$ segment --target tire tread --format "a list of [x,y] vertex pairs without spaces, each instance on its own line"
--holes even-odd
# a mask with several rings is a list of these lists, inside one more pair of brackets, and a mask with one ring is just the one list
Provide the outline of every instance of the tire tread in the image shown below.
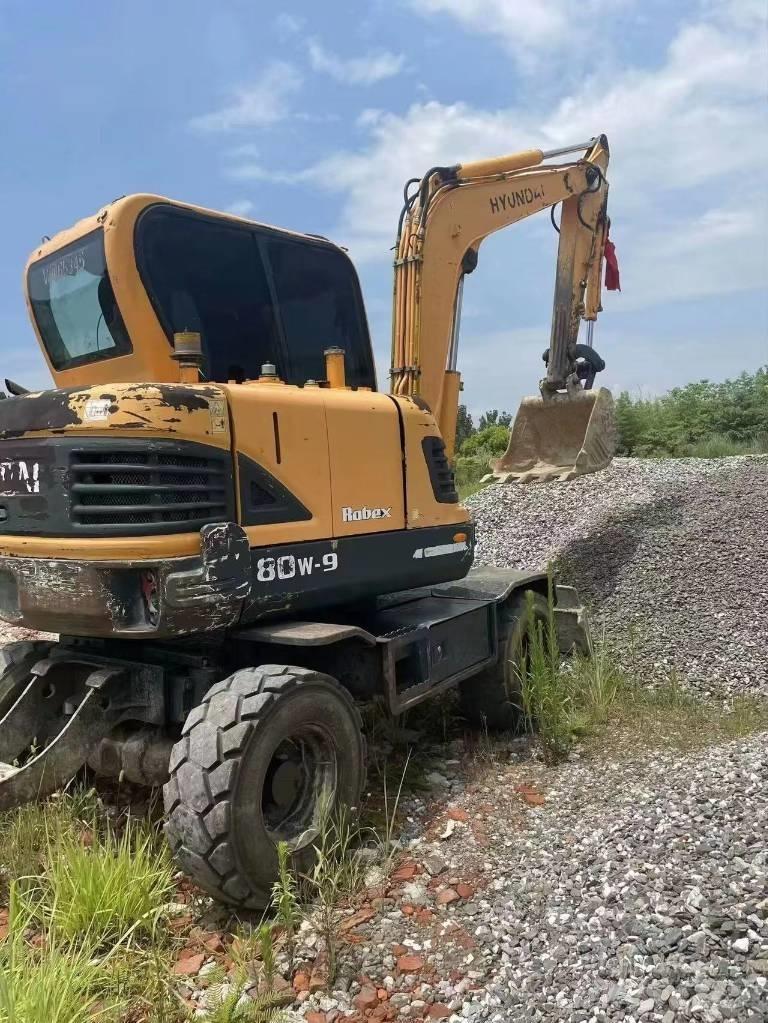
[[[170,778],[163,790],[166,818],[165,831],[167,839],[180,866],[202,888],[216,899],[247,909],[261,909],[269,897],[269,890],[257,889],[241,874],[230,835],[239,758],[249,735],[272,710],[278,699],[306,685],[321,681],[341,695],[353,714],[358,729],[362,732],[362,717],[349,692],[330,676],[304,668],[270,664],[252,668],[243,668],[211,687],[200,704],[190,712],[180,740],[174,745],[170,760]],[[220,824],[216,809],[229,801],[230,807],[221,814],[228,822],[224,831],[216,826],[214,835],[205,824],[208,817]],[[211,731],[216,728],[215,756],[211,744]],[[234,745],[226,745],[225,736],[237,735]],[[236,696],[235,700],[225,698],[224,694]]]

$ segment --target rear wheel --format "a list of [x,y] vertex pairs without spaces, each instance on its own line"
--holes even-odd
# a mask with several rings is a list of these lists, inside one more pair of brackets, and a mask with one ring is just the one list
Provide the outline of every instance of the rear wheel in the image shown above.
[[285,840],[292,848],[299,871],[309,869],[323,805],[356,805],[365,780],[365,749],[360,716],[349,693],[328,675],[298,667],[270,665],[243,669],[213,687],[189,715],[170,759],[170,780],[164,787],[167,838],[181,867],[204,889],[221,901],[251,909],[267,906],[277,870],[276,844]]
[[496,662],[477,675],[466,680],[460,685],[460,703],[465,718],[475,726],[495,731],[515,730],[520,727],[523,714],[522,682],[528,669],[529,645],[528,638],[531,622],[546,624],[548,615],[547,600],[539,593],[533,595],[532,617],[529,615],[526,595],[520,592],[498,609],[499,655]]

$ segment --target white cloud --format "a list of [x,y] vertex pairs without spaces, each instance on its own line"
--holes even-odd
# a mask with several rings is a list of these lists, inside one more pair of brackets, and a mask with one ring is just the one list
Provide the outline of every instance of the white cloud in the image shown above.
[[247,217],[255,208],[255,204],[249,199],[244,198],[242,199],[238,199],[229,204],[225,211],[237,216]]
[[349,85],[369,85],[399,74],[404,65],[405,57],[386,51],[372,52],[360,57],[342,58],[328,51],[316,40],[309,40],[308,51],[311,66],[316,71],[327,74],[339,82]]
[[230,102],[218,110],[195,118],[190,122],[193,129],[204,132],[223,132],[241,129],[269,127],[285,119],[290,114],[290,99],[302,86],[302,78],[293,66],[281,61],[274,61],[266,67],[259,79],[252,84],[236,89]]
[[298,34],[303,28],[305,23],[304,19],[286,12],[282,12],[274,19],[274,26],[278,33],[283,39]]
[[736,25],[742,28],[765,31],[768,24],[768,6],[764,0],[703,0],[705,12],[712,18],[726,25]]
[[[728,23],[718,5],[717,15],[681,26],[658,68],[627,68],[609,81],[594,76],[546,112],[532,104],[483,110],[462,103],[417,102],[402,114],[368,111],[358,121],[369,137],[361,150],[338,152],[302,170],[273,171],[254,161],[242,162],[236,172],[243,178],[307,184],[341,195],[341,213],[334,232],[358,260],[389,256],[405,178],[438,163],[453,163],[534,146],[548,148],[606,132],[612,148],[610,208],[622,265],[623,305],[628,308],[755,287],[765,282],[768,223],[763,172],[768,156],[768,134],[766,130],[764,56],[766,36],[747,19],[749,0],[736,0],[743,16]],[[525,235],[529,252],[541,248],[546,220],[541,231]],[[509,232],[511,245],[520,244],[523,230]]]
[[597,19],[603,27],[607,18],[621,8],[626,0],[579,0],[578,5],[571,0],[540,0],[524,5],[518,0],[409,0],[418,16],[448,16],[473,33],[490,36],[500,41],[524,69],[536,65],[542,56],[566,46],[575,54],[588,54],[582,44]]
[[235,180],[268,182],[275,184],[293,185],[308,181],[313,182],[317,179],[318,173],[317,168],[309,168],[296,171],[276,170],[266,167],[256,160],[237,161],[228,171],[228,176]]

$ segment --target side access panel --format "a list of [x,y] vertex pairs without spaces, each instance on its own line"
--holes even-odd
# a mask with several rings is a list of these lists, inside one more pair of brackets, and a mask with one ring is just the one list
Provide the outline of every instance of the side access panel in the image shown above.
[[[431,592],[436,595],[491,600],[498,604],[508,599],[515,590],[535,589],[546,595],[548,584],[547,572],[526,571],[488,566],[479,566],[472,568],[464,579],[444,583],[432,588]],[[560,649],[563,654],[571,653],[574,649],[585,654],[590,653],[591,641],[588,615],[574,587],[554,582],[554,614]]]
[[388,608],[377,614],[375,624],[380,631],[378,639],[382,649],[386,698],[392,713],[397,714],[431,696],[446,689],[475,674],[494,661],[497,655],[497,640],[495,604],[477,600],[429,596]]
[[[498,657],[497,606],[517,591],[533,588],[546,592],[547,574],[481,567],[470,571],[466,579],[393,594],[380,598],[377,610],[340,622],[290,621],[238,630],[237,636],[260,643],[299,647],[328,646],[352,639],[379,649],[384,691],[391,714],[396,714],[478,673]],[[588,650],[587,619],[572,587],[555,586],[555,614],[561,651]]]

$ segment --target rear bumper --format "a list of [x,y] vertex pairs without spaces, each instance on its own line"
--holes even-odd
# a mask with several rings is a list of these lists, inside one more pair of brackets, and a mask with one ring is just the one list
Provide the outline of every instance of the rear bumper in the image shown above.
[[237,622],[250,586],[248,539],[239,527],[229,523],[207,526],[201,531],[202,555],[191,557],[129,562],[66,560],[0,556],[0,619],[36,630],[97,637],[136,636],[167,637],[230,627]]
[[0,619],[36,630],[88,637],[163,638],[226,629],[268,617],[288,617],[308,609],[338,605],[403,589],[464,578],[472,563],[474,540],[471,524],[394,531],[252,550],[243,528],[227,522],[205,525],[200,532],[201,554],[190,557],[145,560],[95,561],[0,556]]

